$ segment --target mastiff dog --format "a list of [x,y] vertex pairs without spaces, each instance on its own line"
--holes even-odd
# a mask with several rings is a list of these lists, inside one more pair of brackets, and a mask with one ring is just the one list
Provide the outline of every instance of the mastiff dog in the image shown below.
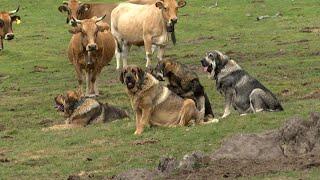
[[157,79],[152,75],[146,72],[140,68],[136,66],[126,66],[122,71],[120,77],[121,82],[126,85],[126,90],[131,102],[131,104],[136,116],[136,128],[135,135],[139,135],[143,132],[145,127],[151,125],[169,127],[184,126],[188,125],[191,121],[195,121],[195,123],[200,123],[201,118],[200,113],[197,109],[195,103],[192,99],[184,99],[174,93],[166,87],[161,85]]
[[187,98],[192,99],[196,102],[196,106],[205,121],[209,121],[214,118],[214,114],[212,110],[210,102],[208,97],[204,90],[204,88],[201,84],[199,79],[196,73],[183,64],[177,61],[169,59],[164,60],[159,62],[155,69],[151,73],[159,80],[163,80],[163,78],[167,78],[169,83],[167,86],[170,90],[178,95],[183,98]]
[[263,85],[257,80],[251,76],[245,71],[233,60],[229,59],[229,57],[222,53],[218,51],[213,51],[207,53],[205,57],[200,61],[203,67],[205,72],[210,73],[211,78],[216,81],[216,87],[219,92],[225,97],[225,104],[224,113],[222,117],[223,118],[227,117],[231,112],[231,106],[242,115],[249,113],[254,113],[264,111],[282,111],[283,109],[280,103],[274,94]]

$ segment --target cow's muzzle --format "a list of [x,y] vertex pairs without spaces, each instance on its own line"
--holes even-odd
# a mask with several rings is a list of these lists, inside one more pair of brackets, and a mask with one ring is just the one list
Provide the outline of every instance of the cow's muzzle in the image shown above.
[[14,39],[14,34],[12,33],[8,33],[6,34],[4,39],[6,40],[10,40]]
[[89,51],[96,51],[98,49],[97,44],[91,44],[87,46],[86,50]]

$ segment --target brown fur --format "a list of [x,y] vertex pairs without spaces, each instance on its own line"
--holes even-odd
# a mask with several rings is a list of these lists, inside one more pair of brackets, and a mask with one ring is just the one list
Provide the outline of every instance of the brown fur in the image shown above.
[[107,123],[117,119],[128,117],[128,115],[126,111],[117,108],[107,104],[103,104],[96,100],[92,98],[84,98],[81,92],[73,91],[69,91],[64,95],[62,94],[55,97],[55,104],[63,108],[59,109],[59,110],[64,112],[65,117],[67,118],[65,124],[57,125],[44,130],[48,130],[67,129],[77,127],[82,127],[86,126],[90,124],[99,123]]
[[115,3],[81,3],[80,4],[78,0],[69,0],[68,2],[64,3],[58,8],[60,12],[63,12],[67,14],[67,22],[68,24],[72,17],[76,18],[80,20],[87,19],[89,19],[95,16],[99,17],[102,16],[106,15],[106,17],[103,21],[111,25],[111,13],[114,8],[119,4]]
[[[21,16],[16,16],[15,13],[12,13],[4,11],[2,12],[0,12],[0,52],[3,48],[4,50],[3,42],[4,38],[5,40],[8,35],[14,35],[13,33],[12,24],[18,20],[22,19],[19,17]],[[19,8],[16,10],[18,13]],[[7,39],[10,40],[12,39]]]
[[[79,84],[79,89],[82,90],[83,76],[83,71],[85,71],[87,76],[86,91],[86,95],[90,96],[94,96],[99,94],[96,85],[96,80],[104,66],[105,66],[111,61],[115,51],[116,45],[115,41],[112,35],[108,30],[109,26],[105,23],[97,25],[96,21],[96,17],[90,19],[82,20],[82,23],[70,31],[74,34],[70,42],[68,52],[68,56],[70,61],[74,66],[76,71]],[[96,44],[98,49],[94,51],[88,51],[89,46],[95,44]],[[83,31],[87,32],[85,37]],[[97,32],[96,38],[94,33]]]
[[112,11],[111,16],[111,30],[116,39],[119,44],[121,49],[117,51],[117,69],[120,69],[120,62],[122,58],[124,68],[127,64],[127,56],[131,45],[144,44],[147,62],[146,65],[147,67],[151,65],[152,51],[152,45],[155,45],[159,47],[158,55],[158,59],[161,61],[164,55],[164,51],[165,47],[168,43],[170,32],[168,32],[168,27],[173,28],[174,30],[174,25],[178,19],[177,15],[178,9],[183,7],[187,4],[184,0],[180,0],[177,4],[176,0],[158,0],[151,4],[147,4],[143,5],[131,3],[121,3]]
[[136,129],[135,134],[140,135],[143,131],[145,126],[153,125],[169,127],[182,126],[188,125],[191,120],[195,120],[196,122],[200,122],[199,116],[200,118],[199,112],[196,108],[194,101],[190,99],[183,99],[174,93],[173,93],[167,88],[161,85],[158,80],[154,78],[151,74],[145,72],[140,68],[136,66],[127,66],[122,72],[120,78],[121,82],[127,85],[127,93],[131,101],[132,107],[136,114]]
[[[80,20],[87,19],[89,19],[95,16],[99,17],[102,16],[106,15],[106,17],[103,21],[111,25],[111,14],[112,10],[118,6],[118,3],[81,3],[77,0],[70,0],[68,1],[63,3],[58,9],[61,13],[66,13],[67,17],[67,24],[72,18],[72,17],[76,18]],[[138,4],[149,4],[154,2],[154,4],[156,0],[130,0],[127,2]]]

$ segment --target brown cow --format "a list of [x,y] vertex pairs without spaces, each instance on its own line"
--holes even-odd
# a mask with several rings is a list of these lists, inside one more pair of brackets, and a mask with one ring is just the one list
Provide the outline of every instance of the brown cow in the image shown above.
[[105,19],[103,21],[109,24],[111,24],[110,16],[112,11],[119,4],[115,3],[81,3],[80,1],[76,0],[70,0],[63,2],[63,3],[58,9],[61,13],[66,12],[67,14],[67,21],[65,22],[69,23],[72,22],[72,17],[74,17],[80,20],[87,19],[89,19],[95,16],[100,17],[106,15]]
[[[72,17],[74,17],[80,20],[87,19],[89,19],[95,16],[100,17],[106,14],[106,19],[105,17],[104,22],[108,23],[110,26],[111,22],[111,14],[112,10],[118,6],[118,3],[81,3],[80,1],[76,0],[70,0],[68,1],[64,1],[63,4],[57,9],[62,13],[67,13],[67,18],[66,23],[70,23],[72,19]],[[138,4],[148,4],[153,3],[157,0],[131,0],[127,1],[130,2]]]
[[105,16],[99,18],[95,17],[88,19],[83,20],[73,19],[78,25],[69,31],[74,34],[70,42],[68,51],[68,55],[70,62],[74,65],[77,75],[79,85],[79,89],[82,93],[83,73],[83,69],[86,74],[86,96],[92,97],[100,94],[99,93],[96,84],[96,80],[104,66],[105,66],[111,61],[113,57],[115,52],[116,44],[115,40],[109,30],[109,25],[98,21],[102,21]]
[[157,58],[163,60],[164,49],[168,42],[169,36],[171,33],[173,42],[175,43],[174,30],[174,24],[177,23],[178,19],[177,15],[178,9],[183,7],[187,4],[184,0],[180,0],[178,3],[174,0],[157,0],[156,2],[150,5],[148,4],[144,5],[129,3],[121,3],[111,12],[111,31],[117,40],[118,46],[116,54],[117,62],[117,69],[120,69],[120,60],[123,59],[123,67],[127,66],[127,56],[131,45],[144,45],[145,49],[147,62],[146,65],[147,67],[151,66],[152,46],[157,46],[159,49]]
[[14,39],[14,35],[12,27],[12,23],[15,22],[19,22],[21,18],[20,17],[15,15],[19,10],[19,5],[18,8],[16,10],[7,12],[0,12],[0,52],[3,48],[4,49],[3,43],[3,39],[7,40],[11,40]]

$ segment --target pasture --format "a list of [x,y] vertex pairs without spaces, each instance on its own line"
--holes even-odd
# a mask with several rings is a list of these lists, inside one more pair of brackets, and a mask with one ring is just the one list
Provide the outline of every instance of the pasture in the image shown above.
[[[0,179],[65,179],[72,174],[78,174],[83,171],[94,175],[94,178],[110,177],[124,171],[135,168],[154,168],[162,156],[171,156],[180,158],[185,154],[197,150],[211,152],[219,147],[223,138],[240,133],[261,132],[279,127],[287,119],[294,116],[308,117],[309,112],[320,111],[320,8],[320,2],[316,0],[295,1],[289,0],[227,0],[219,2],[218,7],[212,8],[213,0],[188,0],[186,6],[179,11],[179,21],[176,27],[177,46],[170,45],[165,52],[167,57],[176,59],[186,64],[197,72],[209,96],[215,112],[218,117],[222,116],[224,100],[216,90],[214,84],[201,69],[200,60],[207,51],[216,49],[225,52],[251,74],[258,79],[277,95],[286,111],[276,113],[260,113],[240,117],[234,110],[231,115],[217,124],[177,128],[149,128],[140,136],[134,136],[135,124],[133,111],[123,85],[119,81],[115,58],[111,62],[103,71],[98,82],[101,94],[100,101],[109,103],[130,111],[131,118],[107,124],[99,124],[75,130],[42,132],[42,128],[63,122],[64,118],[55,111],[53,103],[53,96],[78,87],[74,69],[67,59],[67,49],[71,34],[67,31],[70,27],[65,22],[65,16],[59,13],[57,8],[63,1],[49,0],[44,1],[38,0],[1,0],[0,5],[1,10],[13,10],[20,4],[21,8],[19,13],[22,23],[14,26],[15,40],[3,43],[5,48],[0,55]],[[253,178],[288,178],[317,179],[320,175],[320,168],[316,168],[306,171],[290,171],[261,176]],[[129,55],[128,64],[145,65],[143,48],[133,47]],[[273,15],[280,11],[283,16],[257,21],[256,17],[262,15]],[[137,141],[151,140],[155,143],[137,145]],[[99,0],[104,3],[110,0]],[[152,63],[156,65],[156,57]]]

